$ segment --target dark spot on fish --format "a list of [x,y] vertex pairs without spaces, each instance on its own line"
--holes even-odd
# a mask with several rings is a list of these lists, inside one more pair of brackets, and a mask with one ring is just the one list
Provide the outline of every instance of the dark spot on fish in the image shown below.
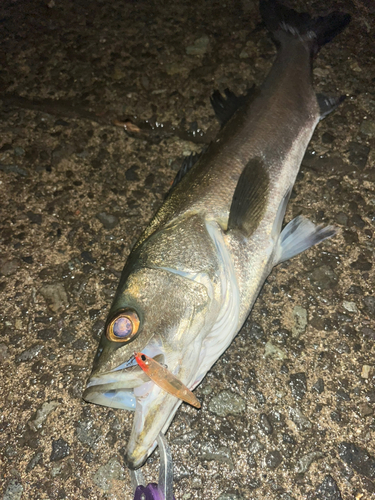
[[145,362],[146,361],[146,357],[143,353],[141,356],[141,360]]

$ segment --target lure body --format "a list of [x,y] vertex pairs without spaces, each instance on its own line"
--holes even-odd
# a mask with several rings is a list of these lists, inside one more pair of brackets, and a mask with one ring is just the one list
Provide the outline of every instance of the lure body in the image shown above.
[[166,368],[152,358],[140,352],[135,352],[134,356],[138,364],[154,383],[167,392],[197,408],[201,408],[201,404],[194,394],[176,377]]

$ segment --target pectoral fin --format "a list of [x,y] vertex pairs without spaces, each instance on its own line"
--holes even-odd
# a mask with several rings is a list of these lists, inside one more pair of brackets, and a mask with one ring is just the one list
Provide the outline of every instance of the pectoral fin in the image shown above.
[[274,265],[276,265],[289,259],[295,256],[309,248],[336,234],[336,229],[332,226],[326,226],[316,225],[302,216],[298,216],[286,225],[279,237],[276,251]]
[[254,158],[249,161],[240,175],[233,197],[228,220],[228,231],[232,229],[237,229],[244,233],[245,237],[250,237],[256,229],[265,213],[269,189],[269,176],[263,162],[258,158]]

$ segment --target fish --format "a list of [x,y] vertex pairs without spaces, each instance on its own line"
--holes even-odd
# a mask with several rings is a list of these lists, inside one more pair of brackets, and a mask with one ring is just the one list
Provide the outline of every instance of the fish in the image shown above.
[[245,322],[266,279],[274,267],[335,234],[334,227],[316,225],[300,215],[282,228],[287,204],[307,146],[318,123],[341,103],[343,98],[316,94],[312,85],[312,62],[320,48],[342,32],[350,20],[350,15],[335,11],[323,17],[312,17],[306,13],[299,13],[276,0],[260,0],[260,13],[277,48],[276,58],[262,85],[238,97],[227,89],[224,96],[216,90],[210,99],[222,127],[216,138],[199,157],[191,157],[183,164],[167,197],[133,248],[125,264],[97,351],[83,397],[88,402],[135,412],[125,458],[130,469],[139,469],[155,448],[158,434],[166,432],[182,401],[162,389],[152,381],[137,363],[133,352],[140,352],[168,367],[169,372],[191,391],[199,385],[211,367],[228,347]]

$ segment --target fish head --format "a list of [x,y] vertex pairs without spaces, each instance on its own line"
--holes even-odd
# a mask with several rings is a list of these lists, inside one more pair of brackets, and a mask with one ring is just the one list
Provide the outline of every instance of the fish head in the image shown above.
[[89,402],[110,407],[136,411],[127,451],[127,463],[132,468],[137,468],[142,465],[156,445],[156,439],[159,432],[167,429],[181,401],[156,386],[138,365],[134,357],[134,352],[142,352],[163,364],[188,387],[193,387],[199,367],[199,356],[206,319],[211,299],[206,286],[178,273],[159,268],[138,268],[131,272],[121,281],[109,314],[94,361],[94,366],[83,395],[84,399]]

